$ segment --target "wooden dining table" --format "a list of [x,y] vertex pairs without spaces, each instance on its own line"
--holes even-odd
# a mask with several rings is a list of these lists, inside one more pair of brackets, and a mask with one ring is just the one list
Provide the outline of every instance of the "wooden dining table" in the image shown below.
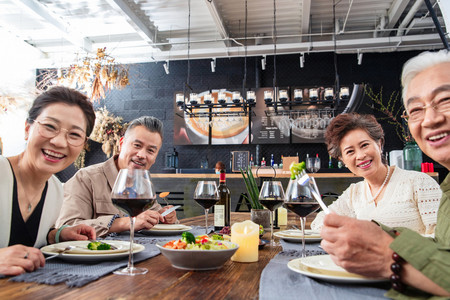
[[[228,260],[222,268],[209,271],[187,271],[174,268],[162,254],[136,264],[137,267],[143,267],[149,270],[147,274],[135,276],[125,276],[110,274],[81,287],[69,287],[64,283],[52,285],[34,283],[14,282],[8,281],[8,278],[0,279],[0,299],[31,299],[35,300],[44,299],[165,299],[178,299],[257,299],[259,295],[259,283],[262,270],[275,255],[281,251],[281,247],[273,247],[265,246],[259,252],[259,261],[252,263],[239,263]],[[182,224],[204,226],[204,215],[181,220]],[[250,213],[233,213],[231,215],[231,223],[239,222],[250,219]],[[288,213],[288,224],[299,224],[298,219],[294,214]],[[269,239],[271,233],[266,233],[263,238]],[[210,214],[209,218],[212,225],[214,215]],[[309,223],[313,218],[308,218]],[[286,229],[282,225],[280,229]]]

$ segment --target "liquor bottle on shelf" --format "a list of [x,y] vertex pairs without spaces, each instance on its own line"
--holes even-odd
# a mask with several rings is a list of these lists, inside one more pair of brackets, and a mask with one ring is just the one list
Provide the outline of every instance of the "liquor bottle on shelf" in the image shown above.
[[273,167],[274,165],[274,158],[273,154],[271,154],[270,165],[271,166]]
[[250,159],[249,166],[250,168],[254,166],[253,155],[254,154],[251,154]]
[[329,155],[328,169],[329,168],[333,168],[332,159],[331,155]]
[[283,155],[281,155],[281,160],[279,166],[280,169],[284,168],[283,167]]
[[221,230],[225,226],[230,226],[231,202],[230,191],[226,184],[226,174],[224,170],[221,170],[219,177],[219,183],[218,190],[220,199],[214,207],[214,230],[217,231]]
[[266,166],[266,162],[264,157],[262,157],[261,164],[261,166]]

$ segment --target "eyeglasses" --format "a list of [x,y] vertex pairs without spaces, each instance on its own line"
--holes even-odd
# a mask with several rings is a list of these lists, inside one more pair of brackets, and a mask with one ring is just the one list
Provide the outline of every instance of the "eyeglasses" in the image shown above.
[[416,122],[421,121],[424,119],[425,115],[425,110],[429,108],[433,108],[436,112],[443,113],[449,111],[450,111],[450,98],[444,98],[434,102],[434,101],[426,105],[416,105],[409,108],[403,112],[402,117],[403,118],[409,122]]
[[73,146],[79,146],[85,143],[87,138],[85,132],[80,129],[74,129],[68,130],[59,126],[56,122],[49,120],[40,121],[36,120],[32,120],[38,124],[38,131],[41,136],[45,138],[49,138],[50,139],[56,137],[62,130],[66,130],[66,138],[68,143]]

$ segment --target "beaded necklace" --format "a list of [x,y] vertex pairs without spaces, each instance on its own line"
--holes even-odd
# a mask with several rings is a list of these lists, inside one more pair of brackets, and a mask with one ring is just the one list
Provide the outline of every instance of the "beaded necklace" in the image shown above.
[[390,168],[391,167],[387,166],[387,173],[384,181],[379,189],[375,195],[373,196],[372,201],[375,201],[381,192],[388,181],[390,173]]

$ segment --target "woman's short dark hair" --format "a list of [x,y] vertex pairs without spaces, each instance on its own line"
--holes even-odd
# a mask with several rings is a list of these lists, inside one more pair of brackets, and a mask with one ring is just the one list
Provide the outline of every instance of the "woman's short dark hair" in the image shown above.
[[325,133],[325,140],[329,154],[334,158],[338,159],[342,156],[342,152],[340,146],[341,141],[348,132],[357,129],[364,129],[374,141],[381,143],[381,147],[383,150],[384,142],[384,132],[381,126],[373,115],[353,113],[344,113],[346,114],[341,114],[334,118],[329,125]]
[[27,123],[32,124],[47,106],[57,103],[62,103],[70,105],[77,106],[82,110],[84,115],[86,119],[86,136],[89,137],[93,129],[95,121],[95,113],[92,104],[89,100],[87,96],[78,91],[77,90],[61,86],[56,86],[44,92],[37,97],[34,101],[28,113]]

